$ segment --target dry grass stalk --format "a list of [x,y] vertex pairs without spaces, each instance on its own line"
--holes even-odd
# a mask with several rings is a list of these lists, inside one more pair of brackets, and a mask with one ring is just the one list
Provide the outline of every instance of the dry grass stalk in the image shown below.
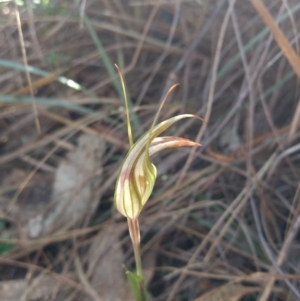
[[[199,133],[203,147],[195,150],[185,166],[188,150],[173,152],[166,150],[152,159],[158,169],[157,182],[151,199],[140,216],[142,255],[150,250],[155,253],[149,267],[154,274],[147,286],[154,300],[165,300],[172,294],[172,301],[191,298],[218,286],[220,281],[264,283],[269,281],[266,294],[270,300],[276,292],[285,291],[275,297],[281,301],[294,301],[294,291],[299,285],[298,237],[291,234],[298,229],[299,163],[299,87],[291,68],[299,70],[294,48],[299,50],[299,0],[263,0],[267,10],[260,9],[261,16],[250,1],[205,0],[201,1],[155,1],[141,4],[117,0],[111,2],[90,0],[79,6],[60,1],[47,5],[33,3],[18,7],[24,42],[21,50],[14,7],[9,2],[1,3],[0,94],[0,271],[5,281],[25,277],[30,282],[47,272],[64,284],[53,292],[52,300],[78,301],[78,291],[88,300],[103,299],[95,277],[102,281],[101,272],[91,273],[90,266],[101,267],[102,262],[96,246],[114,237],[103,229],[115,229],[121,244],[103,263],[105,267],[122,262],[131,267],[133,263],[132,249],[126,232],[127,224],[112,212],[112,197],[118,167],[129,147],[126,138],[125,111],[121,97],[115,87],[116,77],[108,74],[109,62],[118,63],[126,76],[126,87],[133,105],[134,140],[150,127],[157,104],[171,84],[179,81],[180,87],[172,94],[172,101],[163,108],[163,120],[183,112],[209,116],[210,122],[199,131],[193,120],[185,120],[171,129],[173,135],[193,138]],[[103,182],[95,191],[95,212],[67,230],[68,221],[61,220],[61,233],[48,234],[34,240],[27,237],[23,221],[31,217],[27,210],[30,202],[36,203],[34,212],[51,211],[43,205],[44,198],[33,192],[42,179],[51,179],[68,152],[72,151],[83,133],[105,140],[106,149],[99,163],[103,168]],[[41,135],[37,134],[31,94],[32,88],[39,113]],[[8,185],[6,180],[17,170],[22,170],[22,179]],[[259,230],[256,227],[249,200],[257,204]],[[268,257],[264,246],[272,251],[274,263]],[[231,18],[226,27],[222,23],[227,13]],[[28,68],[21,57],[25,46]],[[238,298],[233,289],[226,297]],[[30,72],[31,85],[26,78],[26,70]],[[14,211],[8,212],[8,205],[14,203]],[[120,276],[123,272],[120,267],[113,271]],[[239,142],[231,149],[233,137]],[[90,20],[90,28],[85,23],[85,16]],[[224,36],[224,43],[220,42],[220,31]],[[103,46],[100,54],[97,40]],[[68,274],[78,278],[66,279]],[[51,188],[49,181],[44,192]],[[97,236],[99,231],[108,237]],[[256,5],[263,1],[253,0]]]

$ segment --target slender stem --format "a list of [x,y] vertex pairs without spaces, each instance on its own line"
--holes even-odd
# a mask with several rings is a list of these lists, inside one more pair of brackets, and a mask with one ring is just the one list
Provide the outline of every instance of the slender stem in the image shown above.
[[[132,219],[128,218],[128,225],[131,239],[133,246],[135,261],[136,267],[136,271],[137,275],[143,278],[142,264],[141,260],[140,245],[140,235],[139,224],[138,219]],[[144,287],[144,281],[142,280],[139,284],[140,293],[142,298],[141,301],[147,301],[147,298]]]
[[140,246],[139,244],[137,245],[133,245],[134,254],[136,266],[136,272],[138,276],[143,276],[142,268],[141,257],[140,250]]
[[141,259],[140,248],[140,234],[139,223],[137,218],[132,219],[128,218],[128,225],[131,239],[133,246],[135,261],[136,265],[137,275],[142,276],[143,276],[142,269]]

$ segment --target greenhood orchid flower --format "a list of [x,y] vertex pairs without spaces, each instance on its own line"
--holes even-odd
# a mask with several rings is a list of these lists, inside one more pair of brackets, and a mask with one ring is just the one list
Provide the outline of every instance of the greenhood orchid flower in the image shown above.
[[123,216],[127,217],[129,231],[133,247],[136,266],[136,274],[133,273],[126,269],[126,273],[133,293],[137,301],[147,301],[148,299],[146,290],[144,286],[144,278],[142,268],[140,249],[140,234],[138,218],[139,214],[151,195],[155,182],[157,174],[156,167],[150,162],[150,156],[159,151],[168,148],[173,148],[183,146],[199,146],[200,144],[184,138],[178,137],[157,137],[163,132],[176,122],[185,118],[196,118],[205,121],[199,117],[191,114],[184,114],[173,117],[155,125],[161,110],[169,94],[177,85],[172,86],[167,93],[157,112],[150,130],[143,135],[140,139],[133,143],[129,114],[128,103],[126,96],[125,86],[122,74],[116,64],[120,77],[125,99],[128,137],[130,144],[130,148],[122,164],[116,185],[114,197],[114,203],[115,207]]
[[159,151],[168,148],[173,148],[183,146],[197,146],[201,145],[190,140],[179,137],[156,137],[176,122],[182,119],[195,116],[191,114],[182,114],[164,121],[157,125],[142,136],[130,149],[125,158],[121,168],[119,176],[117,180],[114,198],[114,203],[117,210],[126,217],[132,219],[137,218],[150,196],[154,186],[157,174],[156,167],[150,162],[150,156]]

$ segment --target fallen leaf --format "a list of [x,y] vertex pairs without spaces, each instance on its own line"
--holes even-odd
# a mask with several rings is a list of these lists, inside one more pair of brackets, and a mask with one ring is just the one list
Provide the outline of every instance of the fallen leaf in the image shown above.
[[61,232],[70,228],[80,221],[82,221],[86,215],[91,214],[96,209],[98,202],[98,197],[94,194],[101,182],[102,178],[102,168],[101,163],[105,148],[105,144],[104,140],[83,133],[78,140],[78,146],[67,154],[66,158],[61,161],[57,169],[55,176],[51,201],[53,209],[42,215],[38,215],[29,222],[27,228],[28,236],[33,238],[53,233]]

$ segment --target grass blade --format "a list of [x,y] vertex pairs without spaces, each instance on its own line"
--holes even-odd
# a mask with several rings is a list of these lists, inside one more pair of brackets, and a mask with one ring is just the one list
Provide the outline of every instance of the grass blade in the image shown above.
[[[107,71],[110,76],[112,80],[116,90],[120,98],[124,100],[124,97],[121,83],[116,72],[114,67],[103,46],[101,41],[98,36],[90,20],[87,16],[84,16],[84,21],[86,25],[90,35],[102,59]],[[132,119],[133,127],[137,129],[141,126],[140,125],[137,115],[132,112]],[[130,110],[132,110],[133,106],[130,97],[126,96],[128,97],[128,105]]]

